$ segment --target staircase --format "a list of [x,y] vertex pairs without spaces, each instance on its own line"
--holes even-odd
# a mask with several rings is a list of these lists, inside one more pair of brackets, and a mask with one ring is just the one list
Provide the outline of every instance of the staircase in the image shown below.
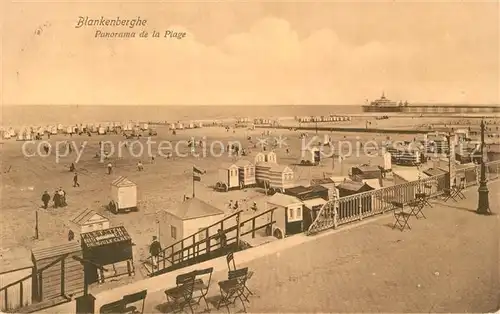
[[[241,210],[228,216],[217,222],[175,243],[168,246],[161,251],[155,263],[153,256],[149,256],[146,260],[142,261],[142,267],[150,277],[155,276],[181,268],[225,255],[230,252],[238,251],[247,247],[242,242],[242,237],[248,235],[254,238],[257,230],[271,228],[276,221],[273,220],[273,214],[276,208],[272,208],[243,221],[241,221]],[[225,243],[221,243],[221,234],[217,230],[221,230],[226,238]]]

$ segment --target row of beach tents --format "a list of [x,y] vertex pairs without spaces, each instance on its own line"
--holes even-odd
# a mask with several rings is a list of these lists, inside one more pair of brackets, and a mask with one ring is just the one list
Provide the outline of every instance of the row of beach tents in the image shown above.
[[70,125],[70,126],[59,124],[43,126],[24,126],[19,128],[7,127],[9,128],[0,127],[0,133],[3,139],[10,139],[14,138],[18,140],[33,140],[37,135],[42,136],[46,134],[56,135],[59,134],[76,134],[82,132],[103,135],[109,132],[120,131],[148,131],[150,128],[148,123],[137,123],[129,122],[125,123],[115,122],[105,122],[103,123],[95,123]]
[[314,122],[334,122],[351,121],[353,117],[347,116],[337,116],[331,115],[329,116],[311,116],[295,117],[295,120],[301,123]]

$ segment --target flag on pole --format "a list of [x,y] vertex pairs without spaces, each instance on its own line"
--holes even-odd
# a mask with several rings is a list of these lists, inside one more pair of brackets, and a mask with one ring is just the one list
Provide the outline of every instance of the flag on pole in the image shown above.
[[207,172],[205,171],[200,169],[195,166],[193,166],[193,180],[196,181],[201,181],[201,175],[205,174]]

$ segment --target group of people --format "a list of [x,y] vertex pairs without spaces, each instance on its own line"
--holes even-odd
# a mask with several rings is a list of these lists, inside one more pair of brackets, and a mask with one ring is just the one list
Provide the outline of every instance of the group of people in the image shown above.
[[45,190],[44,192],[41,199],[43,203],[43,208],[47,210],[50,200],[52,199],[54,208],[64,207],[67,206],[66,197],[66,192],[60,187],[59,189],[55,191],[53,197],[51,197],[49,193]]
[[[230,200],[228,204],[228,209],[235,212],[239,210],[239,202],[237,201],[236,200],[233,204],[233,200]],[[255,202],[253,202],[252,207],[251,205],[250,209],[255,212],[258,210],[257,203]],[[247,200],[244,200],[246,204],[247,204]],[[248,204],[247,206],[247,210],[248,208]]]

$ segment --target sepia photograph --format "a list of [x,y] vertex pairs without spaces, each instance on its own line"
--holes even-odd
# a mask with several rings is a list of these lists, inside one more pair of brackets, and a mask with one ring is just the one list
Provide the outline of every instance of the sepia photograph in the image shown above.
[[1,59],[0,126],[0,313],[94,314],[127,313],[500,313],[500,2],[493,0],[352,0],[235,0],[155,0],[133,1],[105,0],[5,0],[0,3]]

